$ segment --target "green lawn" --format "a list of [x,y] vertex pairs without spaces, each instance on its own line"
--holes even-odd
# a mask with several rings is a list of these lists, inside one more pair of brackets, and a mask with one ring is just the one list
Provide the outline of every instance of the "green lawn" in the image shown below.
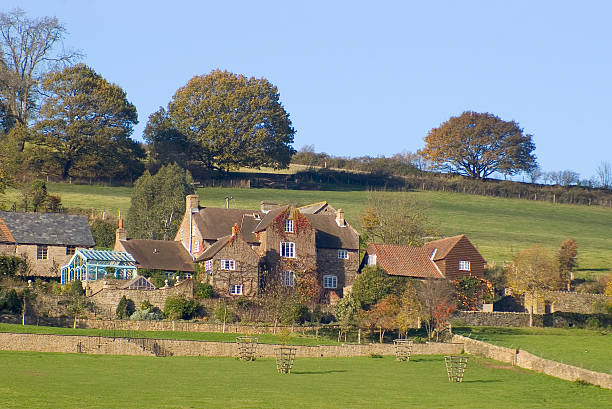
[[[191,340],[223,342],[236,342],[236,337],[247,334],[233,333],[203,332],[163,331],[108,330],[100,329],[88,329],[38,326],[0,323],[0,332],[43,334],[72,335],[118,337]],[[292,345],[304,345],[308,346],[321,345],[339,345],[338,341],[327,338],[304,335],[293,333],[286,342]],[[282,344],[281,340],[278,335],[270,334],[260,334],[255,335],[258,339],[258,343],[275,344]]]
[[596,371],[612,374],[612,333],[606,331],[566,328],[508,328],[486,327],[473,327],[469,328],[454,328],[455,332],[497,345],[514,348],[519,348],[542,357]]
[[253,362],[244,362],[230,358],[178,357],[165,358],[44,353],[0,352],[3,369],[0,374],[0,407],[15,408],[298,408],[384,408],[407,407],[430,408],[578,408],[609,407],[612,403],[612,391],[565,381],[480,358],[470,357],[463,384],[448,383],[442,356],[417,356],[407,363],[396,362],[390,357],[379,359],[366,357],[348,358],[299,358],[295,361],[293,373],[288,375],[277,374],[273,359],[260,359]]
[[[417,191],[408,193],[390,192],[385,195],[411,195],[429,207],[433,218],[445,235],[467,234],[488,261],[500,264],[511,259],[514,253],[537,243],[555,250],[565,238],[572,237],[578,241],[579,251],[577,277],[589,277],[606,273],[612,265],[612,209],[599,206],[555,205],[548,203],[514,199],[496,198],[444,192]],[[270,189],[212,188],[197,189],[202,205],[221,207],[225,206],[225,196],[232,196],[231,206],[237,208],[258,208],[261,200],[274,201],[280,203],[304,204],[326,200],[335,207],[344,209],[347,218],[356,228],[360,227],[359,215],[366,207],[368,193],[363,191],[314,191]],[[126,215],[130,205],[131,188],[49,183],[49,192],[60,195],[65,207],[103,210],[116,215],[119,209]],[[18,199],[18,192],[9,190],[0,199],[0,205],[6,206]]]

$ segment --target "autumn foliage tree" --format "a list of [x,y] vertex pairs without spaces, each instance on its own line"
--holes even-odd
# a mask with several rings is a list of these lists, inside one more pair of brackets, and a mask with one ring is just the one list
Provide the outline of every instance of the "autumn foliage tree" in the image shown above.
[[532,169],[536,164],[536,159],[533,153],[535,146],[532,140],[532,135],[524,133],[515,121],[504,121],[491,113],[480,113],[467,111],[459,116],[452,117],[438,127],[431,130],[425,138],[426,146],[420,153],[436,167],[478,179],[483,179],[495,172],[511,175]]
[[578,244],[574,239],[569,238],[562,242],[556,255],[556,259],[561,279],[567,283],[567,290],[570,291],[571,283],[573,276],[573,270],[577,266]]
[[456,308],[456,304],[454,300],[454,289],[451,283],[445,280],[425,280],[419,284],[418,293],[419,299],[422,306],[422,317],[429,339],[433,338],[434,333],[438,333],[447,323],[450,316]]
[[379,332],[379,342],[383,344],[384,336],[386,331],[391,331],[397,328],[397,316],[400,310],[400,305],[399,298],[395,295],[391,294],[381,300],[375,305],[371,309],[368,313],[368,317],[370,321],[370,326],[378,328]]
[[462,310],[473,311],[481,310],[480,309],[483,303],[492,301],[494,294],[493,286],[490,281],[476,277],[471,276],[467,276],[454,281],[456,291],[457,307]]

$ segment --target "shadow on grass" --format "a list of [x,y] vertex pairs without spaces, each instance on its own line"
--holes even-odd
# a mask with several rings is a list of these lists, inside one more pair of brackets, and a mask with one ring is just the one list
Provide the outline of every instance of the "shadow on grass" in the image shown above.
[[348,372],[345,370],[329,370],[325,371],[294,371],[290,372],[293,374],[302,375],[309,375],[322,374],[339,373]]
[[494,383],[503,382],[500,380],[463,380],[462,384],[463,383]]

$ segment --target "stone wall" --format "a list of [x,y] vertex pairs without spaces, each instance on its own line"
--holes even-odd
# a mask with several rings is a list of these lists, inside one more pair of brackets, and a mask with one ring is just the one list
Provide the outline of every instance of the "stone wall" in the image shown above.
[[612,375],[593,371],[570,365],[538,357],[526,351],[498,346],[481,341],[475,340],[459,335],[454,335],[452,341],[455,343],[463,343],[465,353],[483,356],[520,367],[542,373],[562,379],[572,381],[582,380],[607,389],[612,389]]
[[41,260],[37,260],[37,245],[33,244],[18,244],[16,250],[16,255],[27,259],[31,270],[30,275],[34,276],[60,278],[60,268],[68,263],[72,256],[73,255],[66,255],[66,246],[59,246],[47,245],[47,259]]
[[[242,285],[242,295],[249,297],[257,295],[259,288],[259,256],[239,234],[232,241],[227,244],[212,258],[213,270],[209,272],[210,283],[218,295],[224,297],[232,297],[231,290],[231,285]],[[235,266],[235,270],[222,270],[221,265],[221,259],[234,260]],[[204,261],[200,264],[205,265]]]
[[147,300],[153,305],[163,310],[167,298],[171,296],[184,296],[188,298],[193,298],[193,279],[186,279],[174,286],[170,287],[163,287],[156,290],[135,290],[111,288],[102,288],[87,298],[94,303],[99,308],[103,311],[103,315],[108,315],[112,317],[119,302],[123,296],[133,301],[137,307],[144,301]]
[[[0,333],[0,350],[52,352],[70,353],[77,352],[97,354],[132,355],[153,355],[152,350],[140,347],[137,339],[62,335],[30,334]],[[175,356],[219,356],[234,357],[238,356],[238,344],[231,342],[217,342],[157,339],[149,341],[156,343],[164,350]],[[346,344],[333,346],[320,345],[316,346],[296,346],[296,357],[335,357],[368,356],[372,354],[389,355],[395,355],[395,347],[391,344]],[[462,350],[462,344],[425,343],[427,344],[414,344],[412,353],[416,355],[443,354],[459,354]],[[268,344],[257,344],[256,357],[275,357],[275,351],[280,345]]]
[[[488,326],[511,327],[529,327],[529,313],[501,312],[466,311],[458,311],[453,314],[452,321],[454,326]],[[536,317],[534,315],[534,321],[536,321]]]
[[538,314],[551,313],[556,311],[573,312],[585,314],[589,314],[601,312],[598,309],[607,302],[607,297],[602,294],[597,294],[581,293],[562,291],[552,291],[546,293],[543,298],[534,300],[529,296],[525,294],[525,307],[528,308],[533,304],[534,308],[534,313]]

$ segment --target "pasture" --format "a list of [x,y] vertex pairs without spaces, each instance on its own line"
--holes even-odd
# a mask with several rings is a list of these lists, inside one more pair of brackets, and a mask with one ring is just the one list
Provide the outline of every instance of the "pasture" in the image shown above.
[[509,328],[487,327],[472,327],[470,328],[454,328],[455,332],[469,337],[501,346],[513,348],[519,348],[541,357],[599,372],[612,374],[612,356],[611,352],[612,340],[612,333],[606,330],[593,330],[569,328]]
[[[558,204],[524,200],[487,197],[445,192],[416,191],[412,192],[384,192],[383,195],[410,195],[429,208],[431,216],[441,232],[447,236],[466,233],[488,261],[500,264],[510,260],[519,250],[537,244],[556,250],[561,242],[568,237],[576,238],[579,248],[577,278],[588,278],[607,273],[612,265],[612,237],[609,233],[612,229],[612,209],[599,206],[585,206]],[[198,192],[202,206],[225,207],[225,197],[232,196],[231,206],[235,208],[258,208],[261,200],[302,205],[309,203],[326,200],[336,208],[342,208],[345,212],[347,220],[359,230],[360,224],[360,215],[367,206],[368,193],[363,191],[315,191],[268,189],[212,188],[200,188]],[[69,208],[94,209],[116,215],[119,209],[125,215],[130,206],[131,188],[49,183],[49,193],[61,195],[63,205]],[[7,190],[6,194],[0,197],[0,205],[6,207],[20,198],[16,190]]]
[[490,360],[470,356],[463,384],[449,383],[441,356],[416,356],[409,362],[396,362],[392,357],[376,358],[365,357],[347,358],[297,358],[291,375],[277,374],[274,359],[259,359],[253,362],[244,362],[230,358],[178,357],[159,358],[149,357],[12,352],[1,351],[0,357],[4,369],[0,374],[0,407],[15,408],[249,408],[389,408],[393,407],[462,408],[496,408],[505,407],[538,408],[608,407],[612,402],[612,391],[578,383],[574,383],[512,367]]

